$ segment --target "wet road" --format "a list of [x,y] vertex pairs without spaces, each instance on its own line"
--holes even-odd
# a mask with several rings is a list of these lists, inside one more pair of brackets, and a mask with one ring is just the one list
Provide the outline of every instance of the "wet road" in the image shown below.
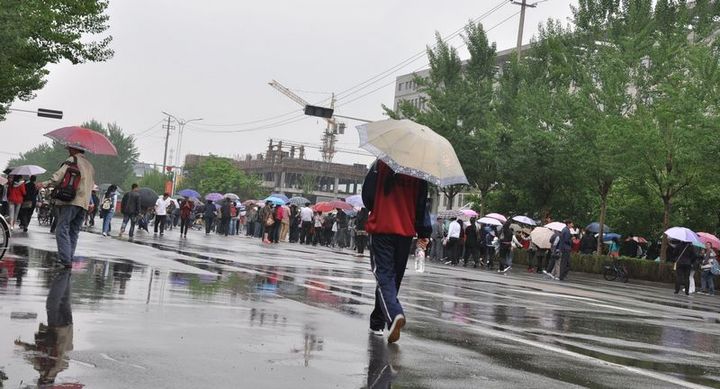
[[[161,237],[139,233],[134,242],[82,232],[76,262],[70,273],[49,269],[55,258],[55,241],[46,229],[34,226],[28,234],[16,233],[10,253],[0,267],[0,368],[8,377],[5,388],[35,387],[39,379],[89,388],[287,388],[378,388],[655,387],[720,387],[720,299],[707,296],[674,296],[669,285],[642,283],[609,283],[595,276],[571,274],[570,281],[563,284],[517,270],[506,275],[470,269],[429,265],[424,273],[408,271],[400,294],[409,320],[399,344],[391,345],[367,334],[367,322],[375,289],[367,257],[357,258],[350,253],[290,244],[263,246],[257,239],[229,238],[192,232],[187,240],[179,240],[177,229]],[[63,293],[71,295],[73,325],[48,329],[44,324],[66,317]],[[29,313],[12,319],[13,313]]]

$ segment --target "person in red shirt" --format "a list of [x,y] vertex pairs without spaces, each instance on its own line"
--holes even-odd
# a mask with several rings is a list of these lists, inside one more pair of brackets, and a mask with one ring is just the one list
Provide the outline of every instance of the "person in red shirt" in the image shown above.
[[14,228],[26,193],[26,187],[21,176],[12,176],[10,181],[8,183],[8,192],[9,220],[11,232]]
[[399,340],[401,330],[406,322],[403,309],[398,299],[398,294],[410,252],[413,237],[418,236],[420,246],[427,243],[431,230],[427,196],[428,186],[426,181],[406,175],[396,173],[383,161],[377,160],[371,167],[363,185],[362,196],[365,206],[370,212],[365,230],[370,234],[371,267],[377,282],[375,297],[375,306],[370,318],[370,332],[381,337],[386,326],[389,330],[388,342],[393,343]]

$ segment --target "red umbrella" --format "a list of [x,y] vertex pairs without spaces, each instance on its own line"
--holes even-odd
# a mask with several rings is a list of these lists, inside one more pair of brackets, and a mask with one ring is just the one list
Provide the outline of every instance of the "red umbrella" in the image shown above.
[[90,152],[94,154],[101,155],[117,156],[117,151],[114,145],[110,142],[106,136],[96,131],[81,127],[74,126],[57,129],[44,135],[64,145]]
[[325,202],[321,202],[315,205],[315,210],[322,212],[328,212],[337,209],[345,210],[349,210],[353,209],[353,206],[343,201],[335,200],[333,201]]
[[642,237],[638,236],[634,236],[626,239],[626,241],[634,241],[640,244],[646,244],[648,243],[646,239]]

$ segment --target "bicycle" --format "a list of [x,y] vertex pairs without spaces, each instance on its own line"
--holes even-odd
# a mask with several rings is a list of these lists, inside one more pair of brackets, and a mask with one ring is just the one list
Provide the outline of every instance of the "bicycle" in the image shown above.
[[0,260],[4,257],[9,245],[10,235],[10,229],[9,225],[4,217],[0,214]]
[[621,282],[627,283],[629,279],[629,273],[627,267],[617,261],[616,261],[609,265],[605,265],[603,275],[606,281],[613,281],[618,278]]

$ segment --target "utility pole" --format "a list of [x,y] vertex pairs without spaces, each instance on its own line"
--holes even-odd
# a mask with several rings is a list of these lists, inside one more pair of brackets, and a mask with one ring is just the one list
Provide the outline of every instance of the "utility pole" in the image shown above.
[[168,115],[167,120],[167,124],[163,125],[163,128],[166,129],[166,134],[164,150],[164,154],[162,170],[162,174],[165,174],[166,170],[167,162],[168,142],[169,142],[170,131],[174,129],[174,126],[171,125],[171,119],[172,119],[170,115]]
[[535,8],[538,3],[527,4],[527,0],[522,0],[521,2],[513,1],[513,4],[519,5],[521,7],[519,24],[518,31],[517,44],[516,49],[518,61],[520,61],[521,57],[522,44],[525,16],[526,8],[528,7]]

